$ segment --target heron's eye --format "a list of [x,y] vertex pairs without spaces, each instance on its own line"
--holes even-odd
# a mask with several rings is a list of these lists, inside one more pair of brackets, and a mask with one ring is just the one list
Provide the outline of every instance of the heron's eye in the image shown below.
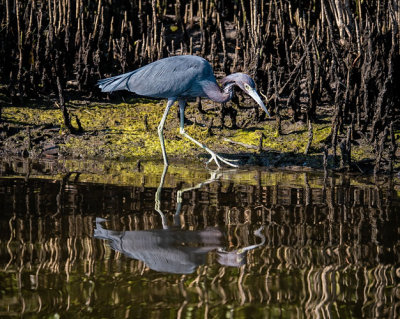
[[244,86],[247,91],[251,89],[249,85],[246,83],[245,82]]

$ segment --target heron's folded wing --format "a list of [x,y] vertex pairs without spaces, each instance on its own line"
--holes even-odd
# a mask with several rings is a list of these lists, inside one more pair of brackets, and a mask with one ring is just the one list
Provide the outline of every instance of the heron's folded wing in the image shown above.
[[207,61],[198,57],[176,56],[153,62],[132,72],[127,73],[107,79],[101,80],[97,83],[103,92],[110,92],[118,90],[128,90],[139,95],[160,98],[165,98],[182,96],[188,91],[192,90],[194,85],[199,81],[205,79],[214,78],[211,67]]

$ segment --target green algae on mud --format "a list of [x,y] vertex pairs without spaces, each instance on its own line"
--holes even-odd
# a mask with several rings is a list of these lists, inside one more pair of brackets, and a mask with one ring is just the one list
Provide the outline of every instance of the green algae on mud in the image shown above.
[[[105,159],[155,159],[161,157],[161,152],[157,129],[164,110],[164,103],[140,99],[131,104],[126,103],[97,105],[75,111],[87,133],[82,136],[69,136],[61,147],[63,153],[86,158],[91,158],[99,156]],[[179,134],[179,122],[172,109],[164,129],[166,150],[170,157],[195,157],[199,153],[196,148],[190,141],[182,139]],[[213,140],[207,136],[207,129],[198,125],[186,126],[188,134],[195,136],[206,144],[213,144]]]
[[[158,160],[162,158],[157,128],[165,108],[165,101],[157,101],[140,98],[133,98],[123,103],[108,103],[73,101],[68,103],[73,125],[76,125],[75,117],[79,118],[85,132],[79,135],[69,134],[63,124],[61,112],[55,107],[42,107],[35,105],[3,107],[2,118],[10,133],[4,133],[1,146],[4,152],[7,148],[11,151],[16,150],[22,155],[33,157],[48,156],[60,156],[67,158],[113,160]],[[238,123],[246,123],[245,127],[236,129],[223,128],[219,114],[220,106],[205,100],[202,104],[207,113],[202,115],[191,102],[186,110],[185,116],[189,123],[184,126],[187,133],[217,152],[232,158],[238,158],[243,165],[258,165],[271,167],[314,168],[322,168],[322,149],[331,132],[330,122],[325,120],[322,114],[318,123],[313,123],[313,141],[308,155],[303,155],[308,141],[308,130],[305,124],[301,122],[293,123],[288,120],[282,121],[281,135],[278,134],[276,122],[271,120],[259,123],[251,120],[251,112],[242,110],[238,112]],[[175,105],[171,110],[164,128],[166,150],[170,160],[188,161],[208,158],[208,154],[188,140],[183,138],[179,133],[178,107]],[[370,159],[372,154],[370,144],[361,143],[352,147],[352,160]],[[261,150],[259,146],[260,136],[263,136]],[[12,131],[9,127],[16,127]]]

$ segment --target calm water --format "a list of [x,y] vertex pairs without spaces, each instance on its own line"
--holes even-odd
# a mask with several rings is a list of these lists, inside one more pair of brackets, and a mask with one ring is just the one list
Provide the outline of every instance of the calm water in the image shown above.
[[400,314],[400,187],[397,180],[383,179],[376,181],[340,175],[323,176],[316,173],[288,173],[241,169],[216,173],[191,167],[177,166],[163,172],[162,166],[145,164],[139,169],[120,164],[38,163],[13,161],[0,163],[0,318],[51,318],[398,318]]

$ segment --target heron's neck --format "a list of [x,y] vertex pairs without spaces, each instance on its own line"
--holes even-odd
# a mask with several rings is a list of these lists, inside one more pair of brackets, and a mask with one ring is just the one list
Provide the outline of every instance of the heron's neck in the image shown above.
[[233,93],[234,84],[233,82],[229,82],[221,89],[218,85],[217,83],[209,83],[205,89],[204,91],[207,96],[207,97],[216,102],[223,103],[224,103],[232,99]]

